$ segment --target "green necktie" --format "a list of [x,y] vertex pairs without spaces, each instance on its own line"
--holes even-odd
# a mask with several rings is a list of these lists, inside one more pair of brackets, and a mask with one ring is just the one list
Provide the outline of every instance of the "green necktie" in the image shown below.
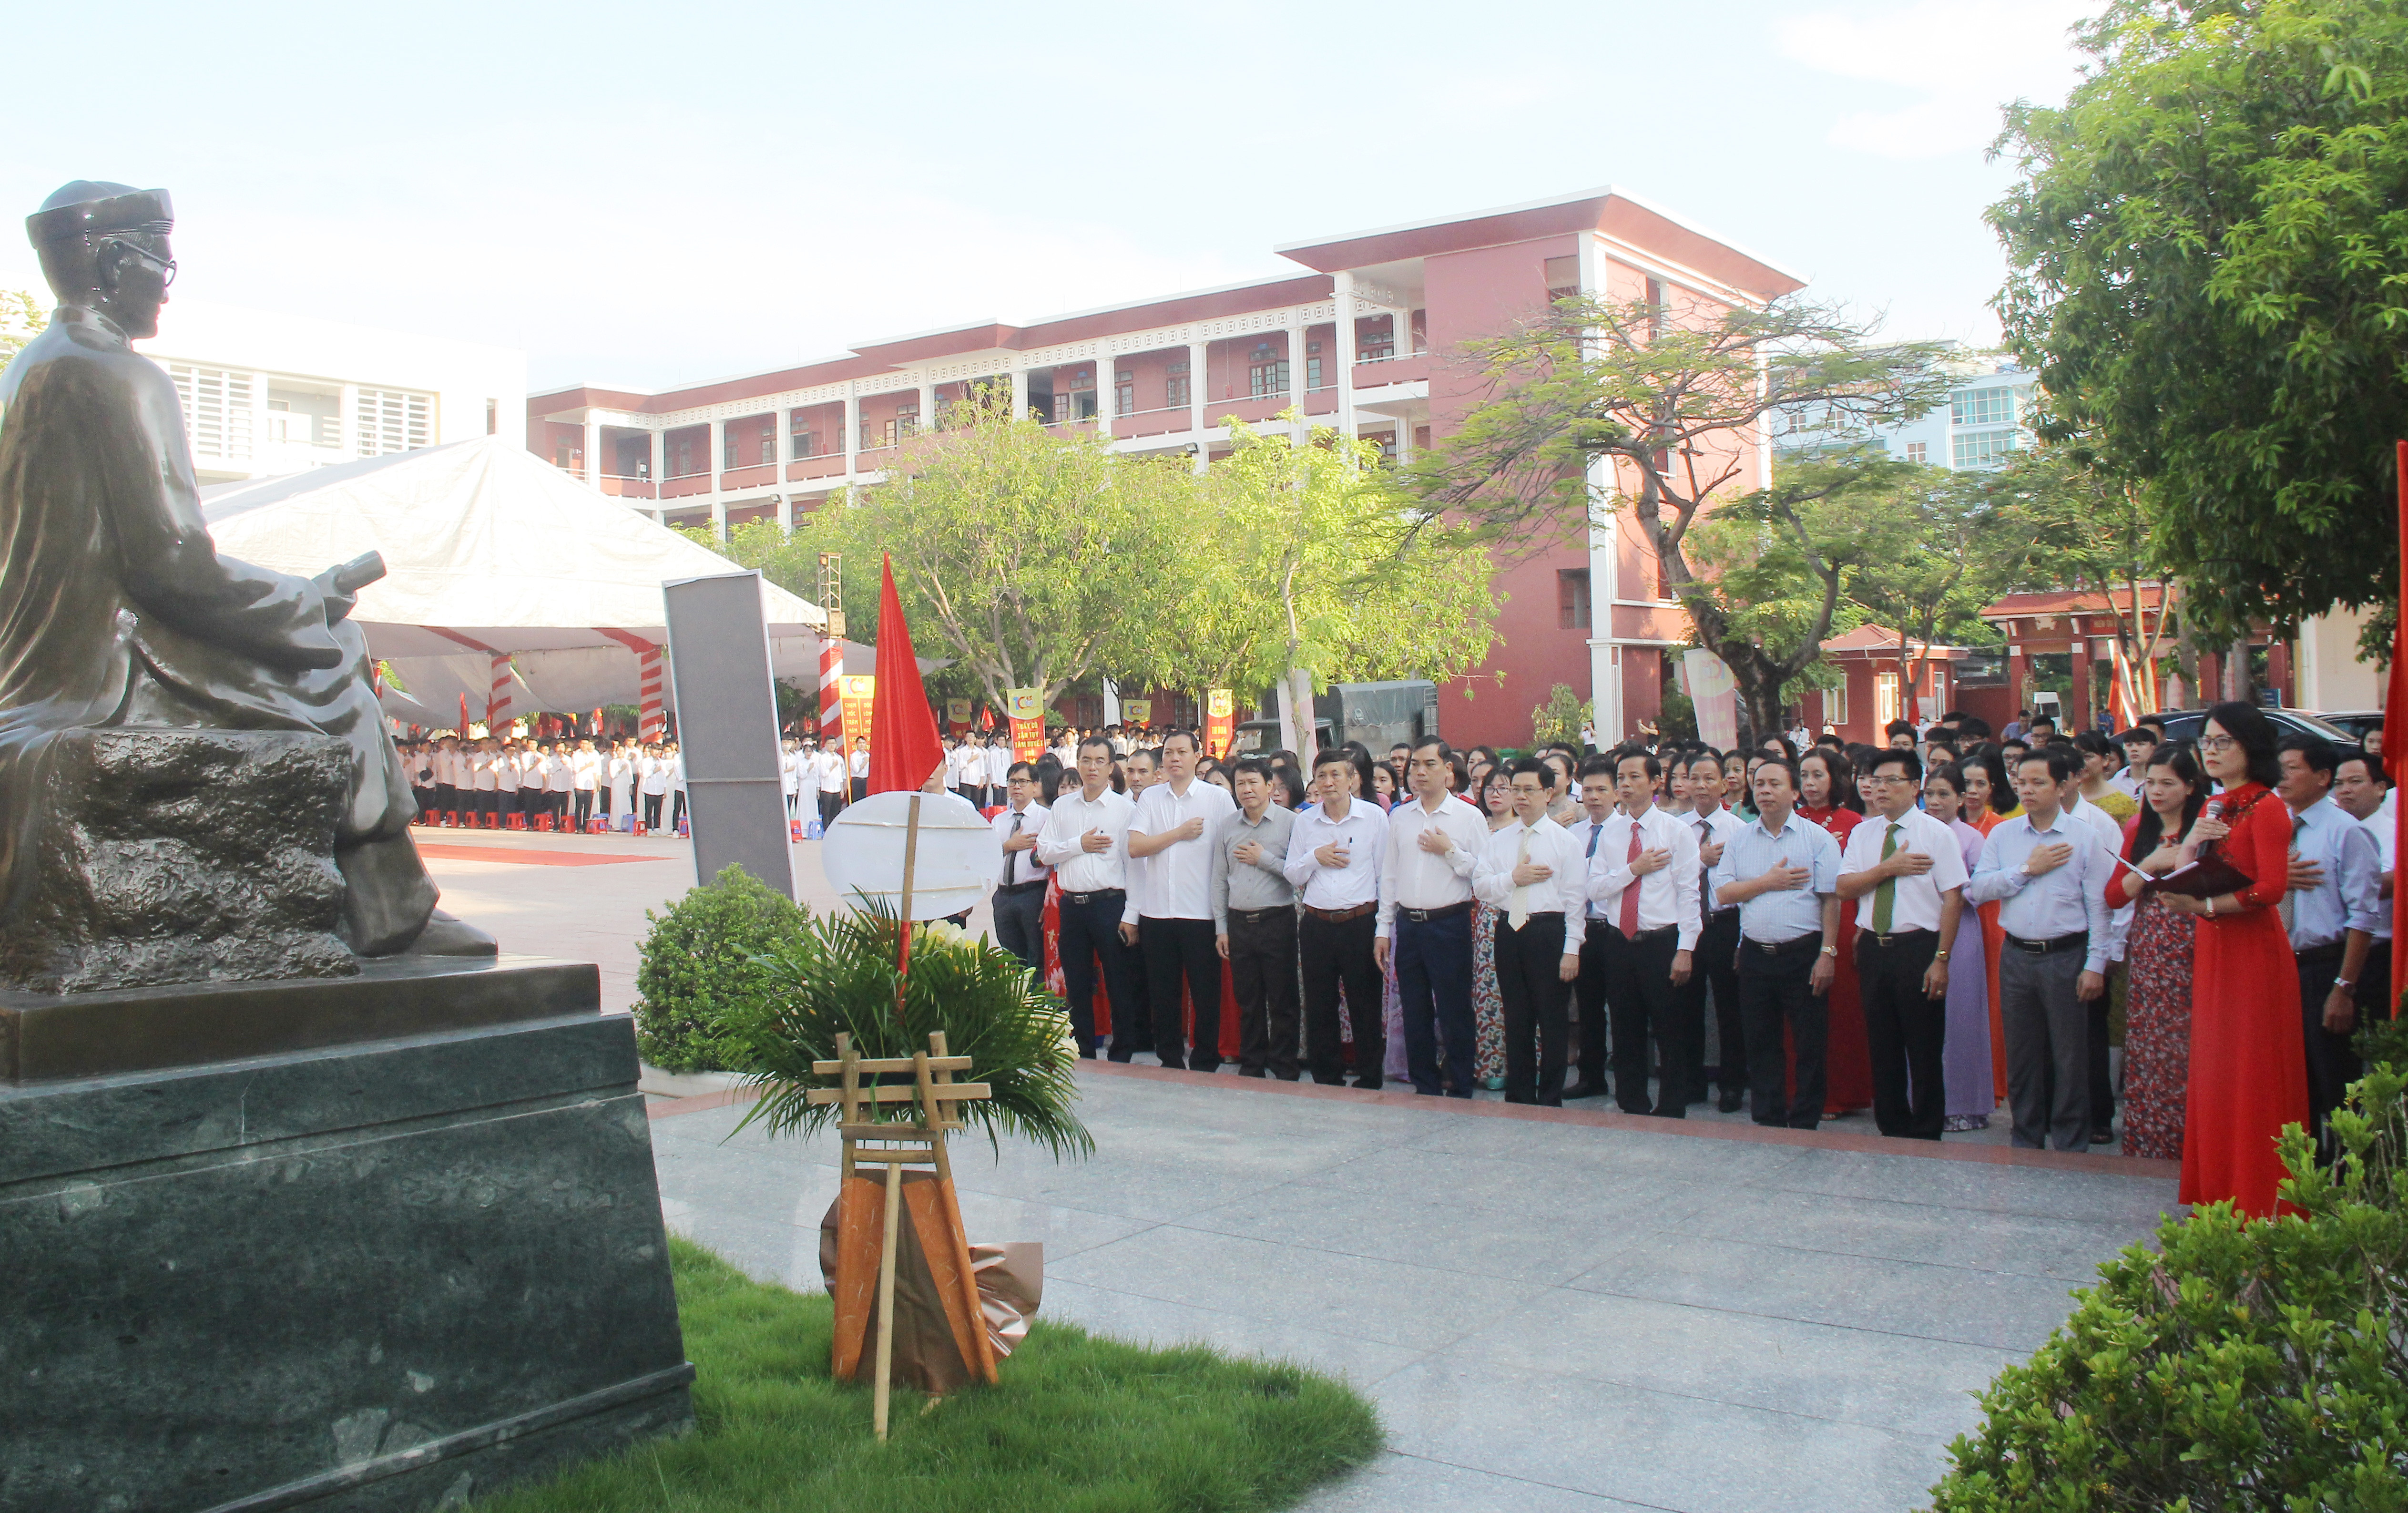
[[[1876,886],[1871,929],[1876,935],[1885,935],[1891,930],[1895,895],[1895,877],[1885,878]],[[1889,859],[1898,847],[1898,842],[1902,827],[1892,821],[1885,835],[1881,856],[1883,861]]]

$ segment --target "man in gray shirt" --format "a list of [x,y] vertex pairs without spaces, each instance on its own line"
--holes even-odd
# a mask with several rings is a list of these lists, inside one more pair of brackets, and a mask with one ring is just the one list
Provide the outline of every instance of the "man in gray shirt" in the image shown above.
[[1240,1018],[1240,1074],[1259,1078],[1274,1073],[1282,1081],[1299,1079],[1298,962],[1295,892],[1283,872],[1295,820],[1293,812],[1271,802],[1271,775],[1268,762],[1250,757],[1236,764],[1232,787],[1240,808],[1213,822],[1210,893],[1219,955],[1228,962]]
[[2005,933],[2000,966],[2000,1004],[2007,1063],[2014,1147],[2086,1151],[2092,1132],[2088,1068],[2089,1025],[2086,1004],[2103,994],[2110,919],[2103,890],[2115,861],[2086,823],[2063,812],[2077,771],[2065,750],[2039,746],[2016,764],[2013,782],[2025,812],[1992,829],[1963,895],[1970,904],[2001,901],[2000,922]]

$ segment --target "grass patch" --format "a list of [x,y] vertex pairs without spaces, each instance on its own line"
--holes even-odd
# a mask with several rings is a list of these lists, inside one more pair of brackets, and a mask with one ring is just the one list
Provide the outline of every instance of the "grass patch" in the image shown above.
[[752,1280],[712,1253],[672,1236],[673,1267],[688,1356],[695,1364],[697,1433],[682,1440],[657,1442],[476,1505],[484,1513],[1243,1513],[1284,1507],[1312,1487],[1365,1463],[1380,1448],[1383,1434],[1372,1405],[1340,1382],[1289,1363],[1233,1358],[1203,1346],[1155,1351],[1039,1318],[993,1389],[968,1389],[922,1415],[923,1395],[897,1388],[889,1443],[873,1441],[869,1386],[838,1384],[828,1376],[833,1311],[825,1294],[799,1294]]

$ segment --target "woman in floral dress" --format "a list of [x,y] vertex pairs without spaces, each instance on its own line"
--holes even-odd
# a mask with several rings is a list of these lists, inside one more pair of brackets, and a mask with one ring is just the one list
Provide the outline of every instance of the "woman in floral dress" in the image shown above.
[[[2167,907],[2163,894],[2138,891],[2138,878],[2119,869],[2109,886],[2109,902],[2119,905],[2138,899],[2127,941],[2128,988],[2125,1049],[2125,1155],[2176,1160],[2182,1158],[2188,1074],[2195,926],[2194,917]],[[2169,872],[2179,862],[2182,840],[2203,808],[2207,785],[2186,744],[2158,746],[2146,768],[2142,795],[2147,806],[2127,825],[2126,857],[2152,875]]]
[[[1474,1079],[1478,1086],[1495,1090],[1503,1088],[1504,1058],[1501,993],[1495,965],[1495,930],[1501,913],[1486,903],[1474,901],[1472,929],[1472,1006],[1475,1023]],[[1475,799],[1493,832],[1514,822],[1509,774],[1501,765],[1489,771],[1481,781]]]

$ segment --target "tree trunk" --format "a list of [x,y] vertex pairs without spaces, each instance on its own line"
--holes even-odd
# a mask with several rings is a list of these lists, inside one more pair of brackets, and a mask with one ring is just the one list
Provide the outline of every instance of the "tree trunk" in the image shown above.
[[1760,745],[1764,740],[1782,730],[1782,682],[1756,679],[1742,682],[1739,690],[1745,723],[1752,728],[1756,743]]

